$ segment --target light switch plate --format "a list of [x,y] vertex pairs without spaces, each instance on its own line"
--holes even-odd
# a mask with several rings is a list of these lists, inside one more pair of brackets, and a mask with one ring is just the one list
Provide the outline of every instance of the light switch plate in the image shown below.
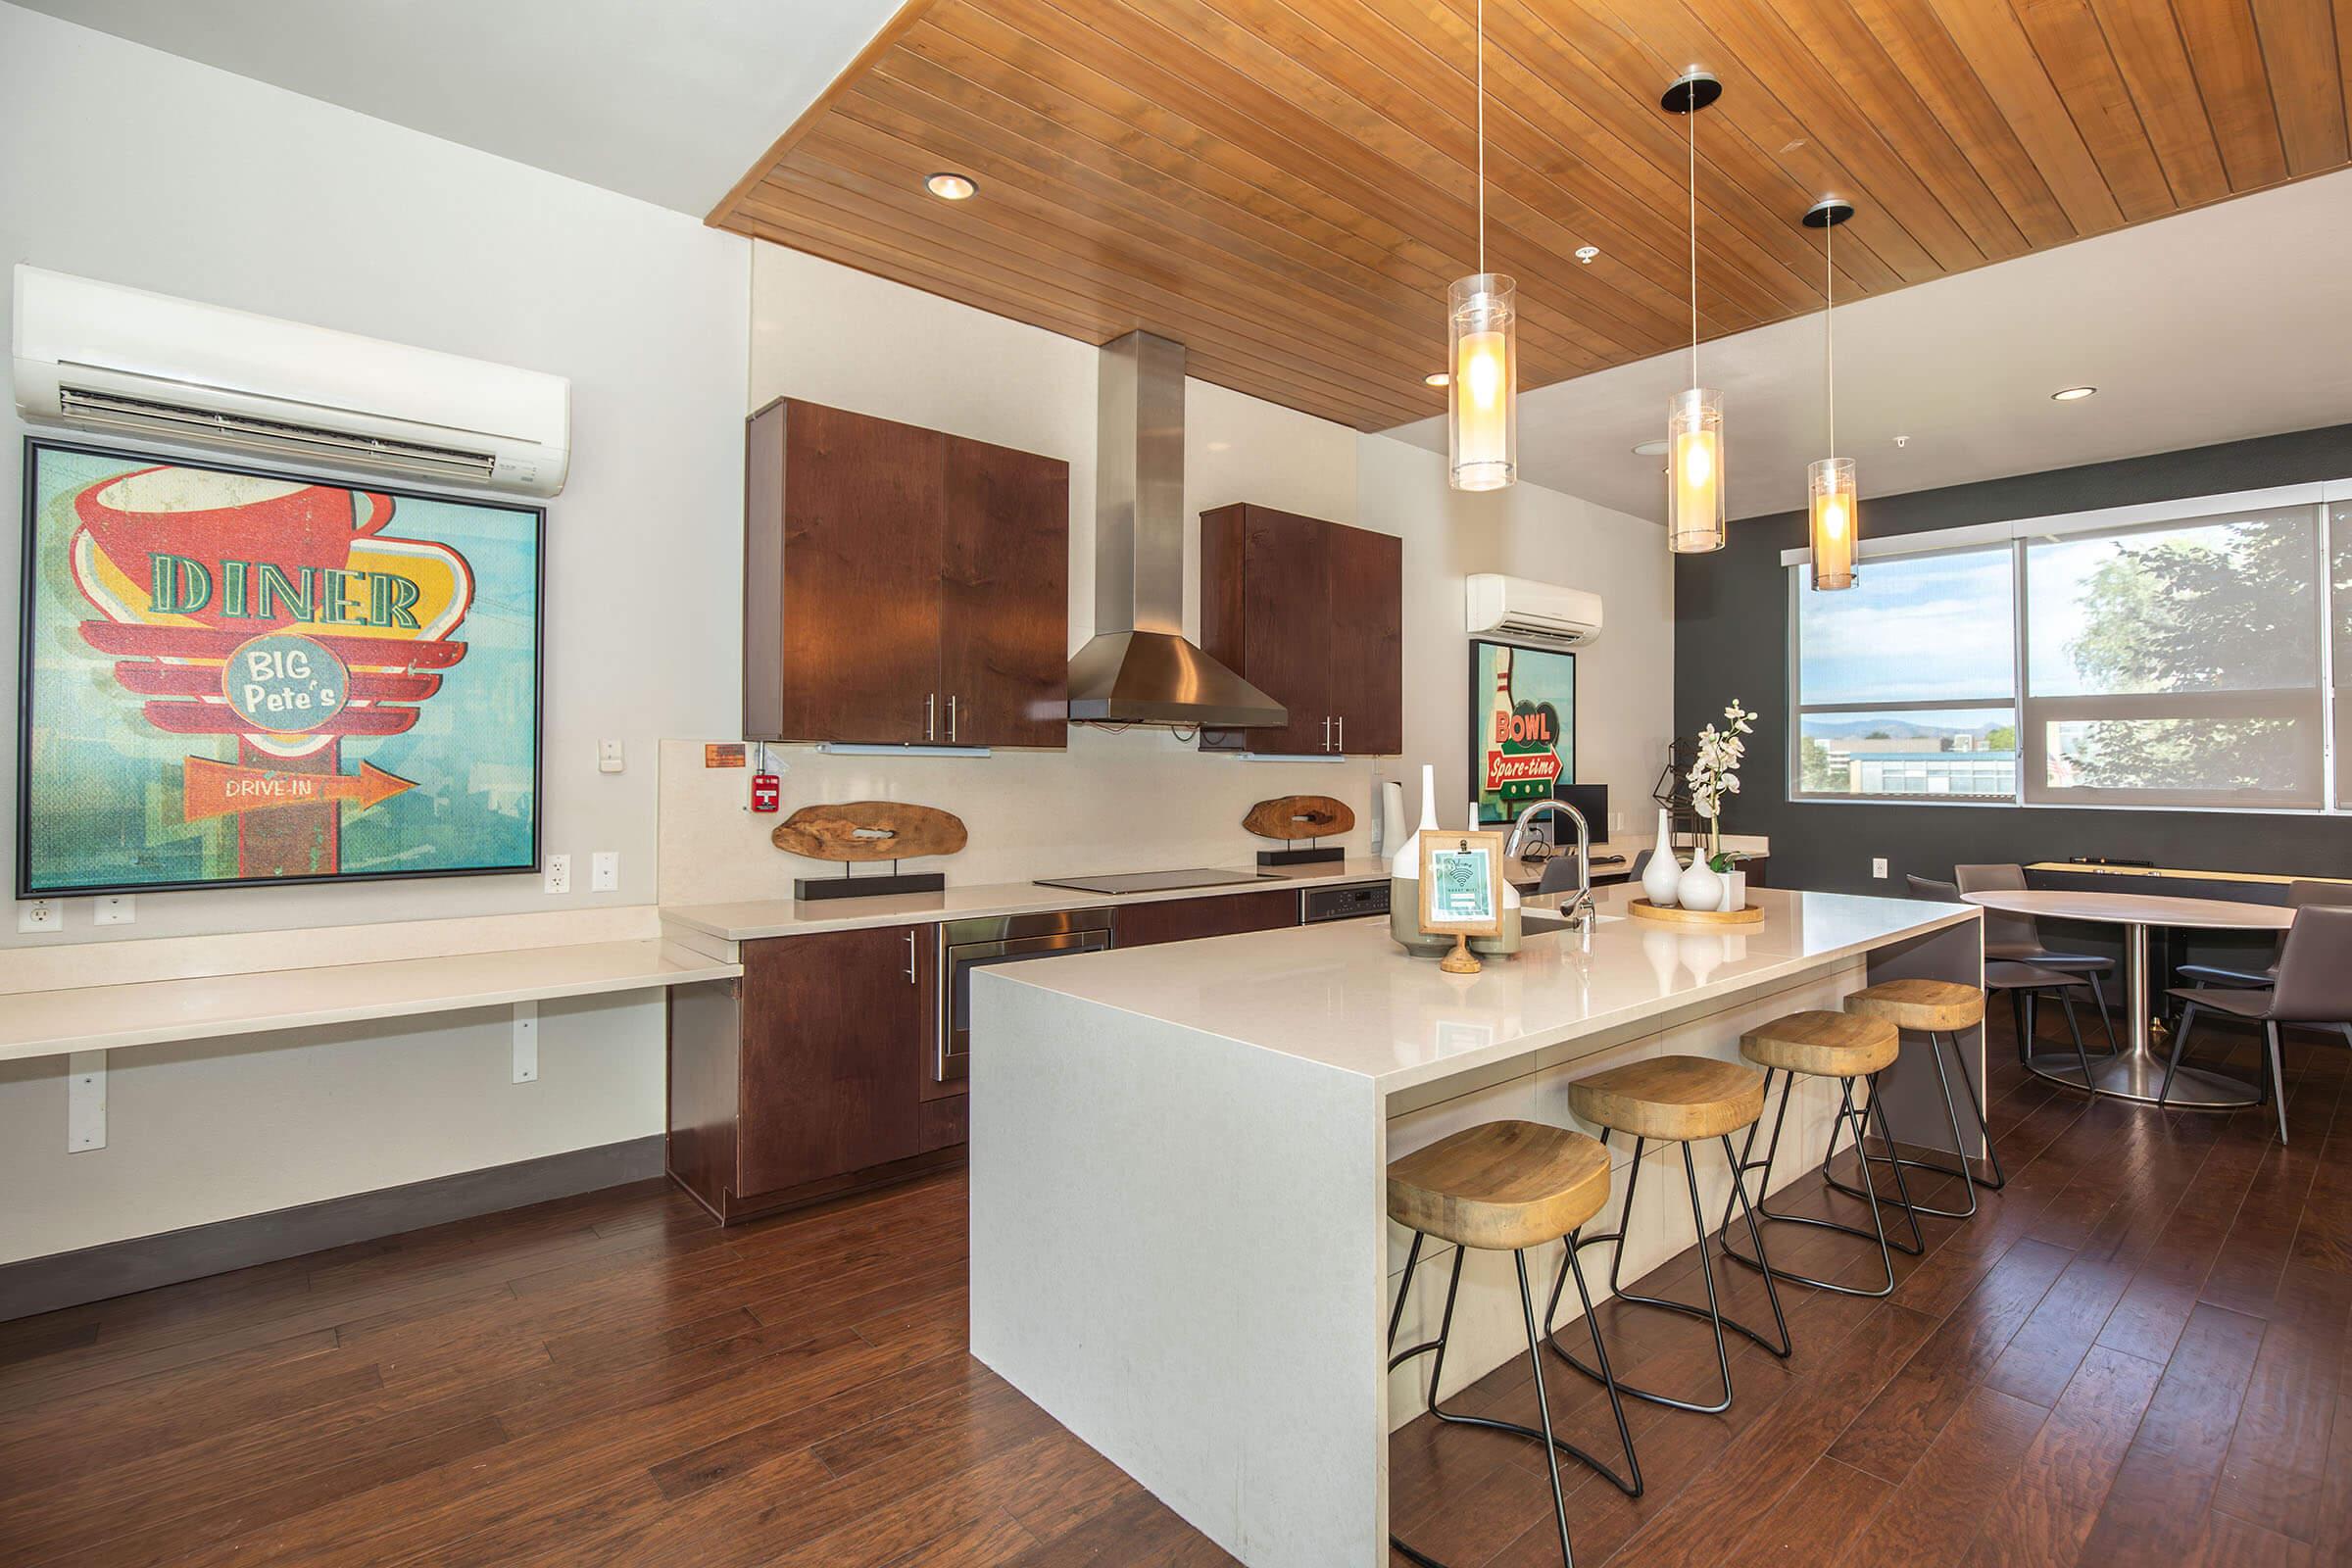
[[591,890],[595,892],[616,891],[619,885],[619,853],[612,851],[600,851],[593,854]]
[[97,898],[94,902],[92,923],[96,926],[107,926],[133,923],[136,917],[134,897],[130,895],[116,895]]
[[1886,879],[1888,875],[1888,860],[1885,858],[1874,858],[1872,864],[1872,876],[1877,879]]
[[616,738],[600,740],[599,749],[599,770],[606,773],[621,773],[625,767],[623,741]]
[[19,903],[19,929],[21,933],[53,933],[63,929],[63,906],[60,901],[53,899],[37,899]]
[[569,862],[567,855],[550,855],[545,858],[544,867],[545,891],[551,895],[567,895],[570,890]]

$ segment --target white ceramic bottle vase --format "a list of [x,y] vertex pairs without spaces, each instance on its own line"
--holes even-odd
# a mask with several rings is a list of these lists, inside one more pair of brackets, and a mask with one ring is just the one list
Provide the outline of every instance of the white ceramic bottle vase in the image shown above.
[[1434,764],[1424,764],[1422,770],[1422,808],[1419,828],[1397,847],[1391,863],[1392,877],[1418,882],[1421,838],[1424,833],[1435,833],[1438,829],[1434,786]]
[[1657,834],[1649,860],[1644,870],[1642,882],[1644,897],[1654,907],[1673,907],[1678,903],[1678,887],[1683,869],[1673,851],[1671,821],[1667,809],[1660,808],[1657,819]]

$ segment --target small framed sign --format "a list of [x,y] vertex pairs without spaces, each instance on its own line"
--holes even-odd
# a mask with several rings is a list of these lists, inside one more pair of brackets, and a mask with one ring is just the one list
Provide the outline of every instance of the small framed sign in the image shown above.
[[1481,966],[1466,945],[1470,936],[1496,936],[1502,931],[1503,886],[1502,850],[1505,836],[1495,831],[1423,833],[1421,838],[1420,896],[1420,928],[1425,934],[1456,936],[1455,948],[1440,964],[1447,972],[1475,973]]

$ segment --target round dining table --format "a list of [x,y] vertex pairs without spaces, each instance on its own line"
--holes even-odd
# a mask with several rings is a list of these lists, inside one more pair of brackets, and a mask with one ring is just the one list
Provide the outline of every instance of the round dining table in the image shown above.
[[[2091,1059],[2089,1087],[2094,1094],[2148,1103],[2157,1102],[2167,1062],[2155,1052],[2148,932],[2153,927],[2282,932],[2292,925],[2294,910],[2282,906],[2121,892],[2028,890],[1984,891],[1960,895],[1964,901],[1991,909],[2025,916],[2104,923],[2122,929],[2128,1037],[2111,1056]],[[2169,1105],[2216,1109],[2254,1104],[2260,1098],[2255,1086],[2228,1076],[2182,1066],[2163,1102]],[[2083,1088],[2082,1066],[2072,1051],[2028,1054],[2028,1066],[2040,1077]]]

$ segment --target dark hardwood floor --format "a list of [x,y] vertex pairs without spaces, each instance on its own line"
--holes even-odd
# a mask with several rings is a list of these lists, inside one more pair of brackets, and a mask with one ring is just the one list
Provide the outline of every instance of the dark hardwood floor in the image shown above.
[[[1059,1568],[1230,1561],[965,1353],[963,1181],[953,1176],[721,1232],[687,1199],[650,1183],[0,1325],[0,1563],[615,1563]],[[1797,1353],[1786,1365],[1750,1348],[1734,1359],[1738,1400],[1723,1418],[1636,1407],[1647,1495],[1632,1502],[1582,1469],[1568,1472],[1579,1564],[2320,1565],[2352,1561],[2352,1387],[2341,1376],[2352,1320],[2352,1105],[2340,1044],[2290,1046],[2290,1146],[2278,1146],[2267,1111],[2209,1117],[2096,1103],[2025,1078],[1995,1037],[1995,1130],[2012,1181],[1971,1223],[1937,1221],[1886,1302],[1786,1291]],[[1534,1568],[1558,1561],[1534,1446],[1423,1419],[1393,1441],[1396,1526],[1457,1568]],[[1613,1357],[1634,1380],[1699,1393],[1714,1368],[1696,1324],[1603,1307]],[[1605,1453],[1612,1437],[1594,1390],[1552,1364],[1546,1379],[1565,1432]],[[1782,1230],[1770,1239],[1788,1265],[1864,1274],[1852,1244]],[[1463,1406],[1533,1417],[1523,1360],[1462,1395]],[[1735,1310],[1762,1310],[1753,1275],[1723,1270]],[[1689,1251],[1651,1277],[1669,1289],[1698,1289]]]

